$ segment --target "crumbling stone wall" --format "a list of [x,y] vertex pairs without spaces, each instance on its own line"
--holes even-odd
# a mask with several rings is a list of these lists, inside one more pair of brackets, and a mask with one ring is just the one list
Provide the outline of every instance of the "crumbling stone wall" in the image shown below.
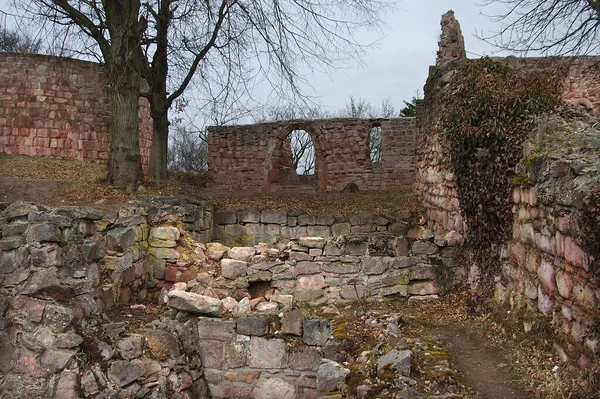
[[[267,315],[245,316],[232,320],[211,319],[202,317],[198,319],[201,355],[204,361],[204,370],[211,398],[255,398],[270,397],[293,398],[310,398],[344,385],[344,376],[350,371],[343,369],[337,362],[324,360],[324,346],[336,346],[329,341],[332,332],[329,321],[325,319],[304,319],[301,311],[287,309],[280,332],[273,324],[272,318]],[[341,380],[326,376],[323,369],[330,364],[343,371]],[[276,331],[280,336],[273,336]]]
[[[104,397],[215,397],[261,397],[267,392],[279,392],[280,397],[312,397],[344,387],[347,372],[338,362],[346,361],[342,345],[331,340],[332,328],[326,319],[305,318],[301,311],[292,309],[295,304],[339,304],[401,295],[419,301],[449,291],[453,282],[451,237],[436,237],[421,226],[410,229],[406,236],[396,237],[386,233],[331,238],[305,237],[272,245],[260,244],[254,247],[227,247],[218,243],[203,244],[193,238],[210,239],[214,217],[211,204],[156,197],[127,203],[114,217],[89,208],[71,207],[48,208],[20,202],[9,205],[0,215],[0,395],[4,397],[47,397],[51,398]],[[151,322],[136,324],[112,319],[111,309],[115,304],[129,305],[132,313],[147,311],[141,300],[150,306],[166,304],[170,308]],[[238,318],[231,320],[219,319],[226,314]],[[109,321],[97,316],[106,310]],[[251,312],[267,312],[258,317]]]
[[[564,362],[583,370],[591,370],[599,355],[598,337],[598,304],[600,293],[597,276],[590,266],[594,258],[584,243],[588,234],[584,232],[583,224],[593,188],[598,186],[598,131],[594,125],[595,119],[581,116],[571,120],[564,120],[557,116],[539,120],[524,145],[523,158],[518,166],[513,195],[513,235],[503,246],[502,270],[497,275],[495,296],[498,302],[517,309],[525,308],[544,315],[552,324],[560,339],[554,347]],[[419,110],[419,130],[417,140],[417,169],[414,188],[426,207],[429,227],[438,235],[453,230],[458,241],[463,241],[469,230],[461,214],[459,197],[450,160],[449,143],[440,128],[440,119],[443,113],[443,95],[452,79],[455,68],[465,61],[457,60],[432,68],[425,89],[425,98]],[[599,93],[594,64],[595,58],[561,59],[518,59],[510,57],[499,61],[524,70],[553,70],[558,67],[565,68],[565,82],[562,95],[566,103],[584,106],[597,116],[599,110],[597,98]],[[477,272],[473,269],[472,282],[477,283]],[[526,328],[533,328],[530,322]]]
[[439,48],[436,59],[436,65],[443,65],[453,60],[460,59],[467,59],[466,54],[464,40],[460,26],[454,15],[454,11],[450,10],[442,16],[440,26],[441,24],[441,32],[440,41],[438,42]]
[[261,211],[251,208],[239,211],[230,211],[226,210],[216,211],[214,218],[213,238],[226,245],[233,246],[240,246],[255,245],[262,242],[267,243],[274,243],[284,239],[291,239],[308,236],[335,237],[343,235],[369,234],[387,232],[394,236],[403,236],[418,217],[407,210],[394,217],[368,213],[362,213],[345,217],[335,214],[312,215],[302,210],[288,211],[281,209],[266,209]]
[[[464,40],[452,41],[452,47],[443,38],[440,44],[439,55],[436,66],[431,67],[424,89],[424,98],[418,108],[418,133],[416,139],[416,166],[415,179],[413,187],[424,202],[432,228],[440,234],[454,230],[463,236],[467,228],[462,219],[454,177],[450,163],[449,144],[440,130],[439,122],[444,110],[443,96],[457,68],[465,58],[462,52],[453,48]],[[563,69],[564,79],[562,98],[566,103],[584,107],[596,115],[600,115],[600,86],[598,79],[598,57],[524,58],[507,57],[499,60],[524,71],[552,71]],[[442,16],[442,38],[455,37],[460,28],[452,13]]]
[[[376,119],[339,119],[285,121],[263,123],[252,125],[210,127],[208,141],[208,183],[210,188],[235,190],[275,191],[295,184],[293,178],[296,173],[291,167],[290,151],[287,139],[292,130],[303,130],[309,133],[315,147],[316,166],[313,187],[322,190],[341,190],[350,183],[354,183],[361,189],[380,189],[409,186],[413,182],[414,161],[415,118]],[[372,163],[369,157],[369,133],[373,126],[380,126],[382,130],[381,148],[382,162]]]
[[586,243],[593,231],[584,230],[585,223],[595,224],[586,213],[587,208],[595,206],[590,200],[591,190],[600,186],[600,160],[598,153],[600,131],[591,125],[582,121],[567,120],[554,116],[540,122],[536,132],[525,145],[524,160],[519,166],[520,176],[526,177],[529,183],[513,190],[514,215],[512,239],[507,243],[501,281],[496,284],[496,299],[517,308],[524,307],[537,311],[552,320],[552,324],[563,339],[554,346],[563,362],[590,372],[597,371],[597,360],[600,354],[598,324],[600,320],[600,288],[597,272],[597,262]]
[[[0,152],[12,154],[58,157],[96,161],[108,160],[110,148],[110,138],[108,131],[110,120],[110,107],[106,81],[101,64],[60,57],[4,53],[0,55]],[[149,114],[149,105],[146,99],[140,99],[140,131],[140,151],[144,168],[148,165],[152,135],[152,121]]]

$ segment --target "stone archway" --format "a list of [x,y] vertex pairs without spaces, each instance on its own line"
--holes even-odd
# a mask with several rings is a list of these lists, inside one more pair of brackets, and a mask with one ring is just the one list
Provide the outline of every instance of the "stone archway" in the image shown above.
[[[326,164],[324,158],[323,144],[320,139],[320,130],[310,123],[294,121],[278,128],[276,134],[269,140],[267,156],[265,162],[266,181],[263,187],[264,191],[315,189],[326,189]],[[308,146],[312,148],[309,151],[314,158],[314,162],[310,168],[309,173],[299,173],[302,169],[294,158],[294,146],[301,145],[289,139],[296,134],[305,140],[309,140]]]

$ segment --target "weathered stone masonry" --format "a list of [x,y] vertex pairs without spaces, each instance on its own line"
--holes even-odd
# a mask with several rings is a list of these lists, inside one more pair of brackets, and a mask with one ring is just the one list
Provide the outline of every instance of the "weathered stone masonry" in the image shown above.
[[[7,53],[0,53],[0,152],[11,154],[58,157],[96,161],[108,160],[110,148],[110,138],[108,134],[108,127],[110,123],[110,104],[106,81],[101,64],[66,58],[38,55],[26,55]],[[152,134],[152,123],[149,113],[149,105],[146,99],[140,99],[140,151],[144,168],[148,164]]]
[[[597,325],[600,316],[598,309],[600,290],[597,277],[590,266],[593,258],[583,245],[582,219],[591,190],[599,181],[598,131],[593,124],[553,116],[546,120],[540,120],[524,145],[523,160],[517,170],[528,184],[513,188],[513,231],[511,239],[504,244],[501,273],[497,276],[495,297],[499,302],[517,309],[525,308],[542,314],[552,321],[553,328],[561,337],[555,348],[561,359],[571,367],[589,371],[598,365],[599,351]],[[443,109],[443,94],[452,78],[455,69],[461,62],[446,54],[444,64],[432,68],[425,89],[425,98],[419,110],[419,132],[417,140],[417,171],[414,188],[426,207],[429,226],[437,235],[453,231],[457,237],[469,235],[468,227],[462,217],[456,183],[451,165],[447,138],[438,128]],[[562,95],[566,103],[584,106],[597,115],[599,107],[598,96],[600,92],[593,71],[586,69],[594,59],[559,60],[506,58],[500,61],[525,70],[553,69],[559,63],[568,68]]]
[[[348,183],[356,183],[360,189],[380,189],[410,186],[413,180],[414,168],[415,118],[378,119],[340,119],[302,120],[264,123],[251,125],[210,127],[208,142],[209,188],[238,190],[273,191],[293,184],[296,173],[291,166],[291,158],[287,139],[292,130],[303,130],[309,133],[315,148],[316,168],[313,187],[322,190],[342,190]],[[369,158],[369,140],[370,128],[380,126],[382,130],[382,162],[372,163]]]
[[[366,234],[331,237],[304,237],[276,244],[229,248],[219,243],[203,243],[211,240],[215,218],[211,204],[166,198],[150,198],[128,203],[113,216],[89,208],[71,207],[48,208],[27,203],[12,203],[0,215],[0,397],[100,398],[133,397],[235,398],[285,397],[307,399],[344,387],[347,371],[336,362],[347,361],[341,343],[332,341],[330,321],[306,317],[292,305],[302,302],[314,305],[373,300],[398,295],[418,300],[447,292],[453,284],[452,240],[434,236],[421,226],[412,228],[407,224],[395,234],[375,229],[363,220]],[[152,322],[141,325],[105,321],[97,315],[117,304],[134,304],[131,312],[144,311],[144,305],[135,305],[143,300],[167,304],[171,310]],[[238,319],[219,319],[226,312]],[[274,212],[265,210],[265,222]]]

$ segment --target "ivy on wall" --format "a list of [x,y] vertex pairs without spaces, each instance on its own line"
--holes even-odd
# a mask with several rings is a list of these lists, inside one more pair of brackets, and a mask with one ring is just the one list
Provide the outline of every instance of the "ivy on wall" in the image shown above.
[[562,80],[560,70],[537,72],[514,68],[505,63],[486,58],[465,61],[457,68],[443,99],[444,107],[441,123],[442,130],[448,138],[451,164],[456,178],[458,194],[464,219],[468,227],[466,242],[473,251],[481,272],[481,281],[491,286],[493,279],[489,278],[499,270],[499,245],[508,238],[511,232],[512,210],[511,195],[513,187],[510,179],[515,177],[515,167],[522,156],[522,145],[533,125],[533,117],[552,110],[559,103]]

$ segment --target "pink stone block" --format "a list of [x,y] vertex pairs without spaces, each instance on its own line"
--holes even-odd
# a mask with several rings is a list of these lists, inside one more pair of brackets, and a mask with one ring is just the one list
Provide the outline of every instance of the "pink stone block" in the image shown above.
[[556,241],[554,237],[550,237],[539,233],[535,233],[535,240],[536,246],[544,252],[552,255],[556,253]]
[[573,265],[579,267],[583,267],[586,255],[582,248],[577,244],[574,241],[571,237],[567,236],[566,235],[564,245],[564,256],[567,261]]
[[523,266],[525,262],[526,251],[525,250],[524,246],[519,242],[512,242],[510,246],[511,255],[514,260],[516,261],[519,266]]
[[322,274],[315,274],[313,275],[301,276],[298,280],[297,285],[298,283],[298,288],[303,289],[318,288],[322,288],[326,287],[326,283]]
[[552,293],[556,288],[555,276],[554,269],[553,265],[551,263],[544,259],[541,264],[537,271],[538,279],[541,285],[545,292]]
[[557,231],[555,235],[555,239],[556,255],[560,257],[564,257],[565,251],[565,236],[559,232]]
[[560,270],[556,272],[556,281],[559,294],[564,298],[568,299],[572,296],[573,288],[574,284],[571,275],[564,271]]
[[519,187],[516,187],[513,189],[512,196],[513,203],[517,204],[521,202],[521,191]]

